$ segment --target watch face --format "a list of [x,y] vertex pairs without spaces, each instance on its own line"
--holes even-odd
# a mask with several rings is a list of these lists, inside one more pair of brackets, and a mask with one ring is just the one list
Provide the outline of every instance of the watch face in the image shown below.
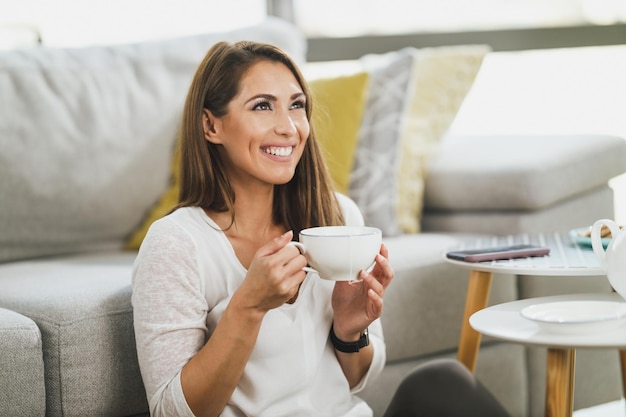
[[369,333],[367,327],[364,332],[358,342],[359,346],[360,349],[369,345]]
[[361,339],[363,339],[364,343],[361,347],[365,347],[369,345],[369,333],[368,328],[366,328],[363,335]]

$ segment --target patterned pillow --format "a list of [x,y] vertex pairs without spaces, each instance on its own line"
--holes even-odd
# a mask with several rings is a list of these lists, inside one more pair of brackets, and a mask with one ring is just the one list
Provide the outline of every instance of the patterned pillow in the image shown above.
[[401,157],[402,126],[410,96],[409,89],[414,58],[411,48],[383,55],[366,55],[360,60],[364,68],[370,75],[370,84],[365,111],[359,134],[359,139],[350,180],[349,195],[361,209],[367,224],[380,228],[385,235],[395,235],[401,232],[397,222],[396,208],[398,204],[398,191],[397,180]]
[[436,151],[439,142],[454,120],[467,94],[472,86],[484,59],[490,48],[484,45],[466,45],[449,47],[427,48],[416,50],[416,62],[412,75],[413,91],[407,109],[407,116],[404,121],[401,142],[402,148],[398,179],[398,205],[396,209],[397,217],[400,228],[404,233],[419,233],[422,213],[427,160]]
[[349,196],[360,206],[367,224],[380,228],[386,236],[418,232],[420,228],[420,218],[422,210],[425,163],[452,122],[473,82],[484,57],[489,50],[488,46],[459,46],[420,49],[410,48],[379,55],[367,55],[359,60],[370,76],[370,88],[351,177]]

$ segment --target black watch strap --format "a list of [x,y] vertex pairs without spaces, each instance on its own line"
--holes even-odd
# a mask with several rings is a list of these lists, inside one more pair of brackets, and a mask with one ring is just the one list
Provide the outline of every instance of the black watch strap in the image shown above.
[[336,350],[346,353],[354,353],[359,352],[360,349],[365,347],[369,345],[369,337],[367,327],[361,336],[358,341],[352,342],[345,342],[339,339],[334,332],[334,328],[331,324],[330,334],[330,338],[331,342]]

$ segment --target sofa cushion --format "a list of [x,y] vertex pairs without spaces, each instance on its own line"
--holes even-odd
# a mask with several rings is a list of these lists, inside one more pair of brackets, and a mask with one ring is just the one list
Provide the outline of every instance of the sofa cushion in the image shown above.
[[37,48],[0,52],[0,193],[3,197],[0,213],[0,262],[22,258],[119,247],[163,192],[169,180],[169,166],[183,101],[191,78],[198,64],[211,45],[220,40],[232,41],[246,39],[270,42],[282,47],[301,63],[305,60],[306,40],[295,27],[277,19],[271,19],[256,26],[225,32],[199,35],[158,42],[72,49]]
[[436,210],[426,209],[422,219],[422,227],[424,231],[475,233],[482,233],[500,235],[508,235],[520,233],[554,231],[568,231],[575,228],[591,225],[595,220],[603,218],[614,218],[614,206],[613,191],[609,186],[605,185],[542,209],[534,210],[492,210],[475,211],[471,210],[459,211]]
[[148,407],[137,361],[133,327],[130,276],[135,253],[119,253],[88,254],[0,264],[0,307],[8,308],[28,317],[36,323],[41,332],[45,365],[46,416],[126,416],[147,412]]
[[29,417],[44,416],[46,403],[44,379],[44,369],[41,334],[36,324],[30,319],[11,310],[0,308],[0,416],[20,416]]
[[626,172],[626,141],[622,138],[605,135],[493,136],[454,136],[446,137],[437,153],[430,162],[428,168],[429,172],[426,183],[425,205],[428,210],[475,212],[482,210],[526,211],[542,209],[606,185],[611,178]]
[[[419,233],[383,238],[389,250],[389,258],[395,273],[394,280],[385,292],[385,302],[382,319],[387,349],[387,360],[392,362],[411,359],[426,355],[433,355],[456,349],[459,339],[469,275],[469,270],[461,268],[446,261],[444,255],[447,249],[459,245],[461,240],[474,240],[480,235],[448,235],[432,233]],[[491,304],[514,300],[517,296],[516,282],[513,275],[499,274],[493,280],[489,302]]]

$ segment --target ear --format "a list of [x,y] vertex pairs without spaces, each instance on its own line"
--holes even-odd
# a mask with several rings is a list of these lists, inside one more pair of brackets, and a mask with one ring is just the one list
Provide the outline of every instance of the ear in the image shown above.
[[221,119],[217,118],[207,109],[203,109],[202,121],[203,125],[204,135],[205,139],[210,142],[216,144],[221,144]]

